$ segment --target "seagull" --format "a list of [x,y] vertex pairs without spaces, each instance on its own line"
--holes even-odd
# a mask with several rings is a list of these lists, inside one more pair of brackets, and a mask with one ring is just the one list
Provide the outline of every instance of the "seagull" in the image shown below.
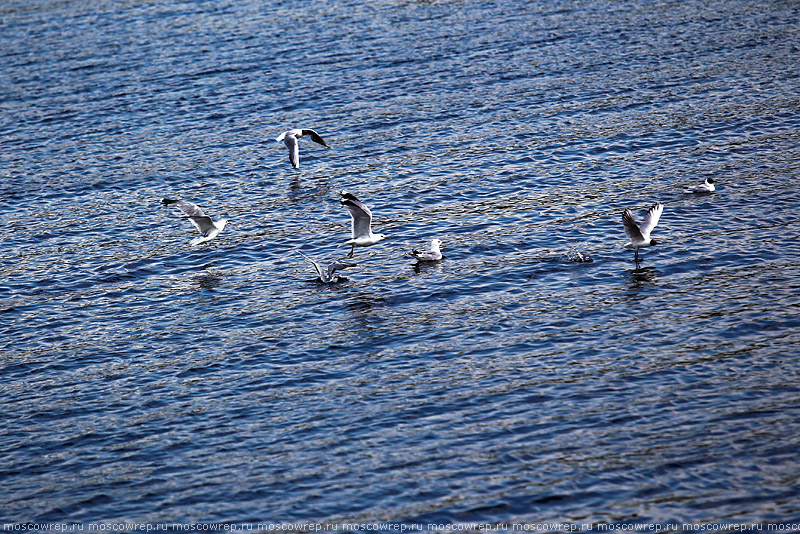
[[304,136],[309,136],[311,140],[329,149],[330,147],[321,136],[311,129],[292,129],[282,133],[275,141],[283,141],[289,150],[289,158],[292,165],[295,169],[299,169],[299,139]]
[[433,239],[431,242],[431,249],[430,251],[415,249],[408,253],[419,261],[429,262],[442,260],[443,256],[440,250],[441,241],[438,239]]
[[205,215],[201,208],[190,202],[182,200],[175,200],[164,198],[161,203],[168,206],[174,205],[182,211],[190,221],[200,232],[203,235],[194,239],[190,243],[192,246],[209,241],[217,236],[224,228],[228,222],[227,218],[215,222],[209,217]]
[[626,235],[630,238],[631,242],[625,246],[634,248],[635,252],[635,261],[639,262],[638,252],[639,248],[645,248],[657,244],[656,240],[650,238],[650,234],[657,224],[663,211],[663,203],[656,203],[650,207],[645,216],[641,225],[637,224],[630,209],[626,209],[623,214],[622,219]]
[[371,229],[372,215],[370,209],[350,193],[343,191],[340,193],[342,198],[341,203],[347,208],[350,213],[352,222],[352,238],[344,243],[351,245],[351,252],[347,257],[352,259],[354,252],[355,246],[365,247],[373,245],[386,238],[387,236],[383,234],[374,234]]
[[714,179],[709,177],[705,179],[703,184],[698,185],[689,187],[684,190],[684,193],[710,193],[715,191]]
[[324,283],[334,283],[339,282],[340,278],[336,271],[357,266],[357,264],[347,262],[340,260],[336,260],[328,264],[327,268],[323,269],[320,264],[307,256],[298,250],[297,252],[310,263],[312,264],[318,274],[319,280]]

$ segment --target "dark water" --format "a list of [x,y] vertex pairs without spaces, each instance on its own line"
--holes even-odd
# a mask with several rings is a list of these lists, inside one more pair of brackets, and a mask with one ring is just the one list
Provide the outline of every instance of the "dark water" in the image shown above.
[[[0,521],[353,521],[462,522],[787,521],[800,518],[800,68],[800,3],[771,1],[391,1],[9,1],[0,4],[0,216],[4,229],[0,259],[0,410]],[[322,286],[294,249],[324,260],[348,253],[349,217],[337,200],[345,188],[369,203],[387,242],[355,252],[359,266],[338,286]],[[191,248],[192,226],[158,201],[163,197],[186,198],[235,223],[208,245]],[[654,201],[665,202],[664,215],[638,269],[622,232],[621,213],[628,206],[640,215]],[[328,151],[303,139],[300,171],[293,170],[277,134],[290,127],[314,127],[334,147]],[[444,262],[419,268],[403,254],[437,236],[443,241]],[[686,196],[681,190],[710,176],[718,182],[714,196]],[[577,252],[594,261],[574,262]]]

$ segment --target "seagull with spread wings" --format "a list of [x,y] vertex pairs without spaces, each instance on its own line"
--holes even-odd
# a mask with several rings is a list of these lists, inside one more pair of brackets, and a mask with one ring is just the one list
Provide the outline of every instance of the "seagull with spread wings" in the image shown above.
[[348,262],[341,260],[335,260],[331,262],[324,268],[316,261],[310,258],[298,250],[296,251],[313,266],[317,273],[320,281],[327,284],[331,283],[335,283],[342,279],[337,273],[337,271],[352,267],[356,267],[357,264]]
[[353,257],[355,246],[364,247],[373,245],[386,238],[387,236],[383,234],[374,234],[371,229],[372,219],[372,213],[368,207],[350,193],[343,191],[341,193],[341,203],[350,213],[351,216],[352,238],[344,243],[351,245],[351,253],[346,257],[350,258]]
[[627,246],[635,249],[635,261],[639,262],[638,249],[648,247],[657,244],[656,240],[650,238],[650,234],[657,224],[663,211],[663,203],[655,203],[647,211],[641,224],[637,224],[630,209],[626,209],[623,214],[622,219],[626,235],[632,241],[625,246]]
[[165,205],[178,207],[198,230],[202,235],[192,240],[189,245],[194,246],[214,239],[225,227],[230,222],[226,219],[221,219],[215,223],[209,216],[205,215],[202,209],[196,205],[190,202],[182,200],[176,200],[164,198],[161,202]]
[[289,160],[294,168],[298,170],[300,161],[299,154],[299,139],[305,136],[309,136],[312,141],[321,145],[326,148],[331,148],[318,133],[311,129],[291,129],[279,135],[275,141],[283,141],[286,146],[289,150]]

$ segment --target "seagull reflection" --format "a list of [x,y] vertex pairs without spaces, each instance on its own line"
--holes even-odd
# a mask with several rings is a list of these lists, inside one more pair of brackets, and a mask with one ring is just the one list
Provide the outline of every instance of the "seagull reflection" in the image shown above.
[[638,263],[635,269],[627,272],[630,274],[631,287],[636,288],[648,285],[654,285],[659,272],[655,267],[648,267],[640,268]]

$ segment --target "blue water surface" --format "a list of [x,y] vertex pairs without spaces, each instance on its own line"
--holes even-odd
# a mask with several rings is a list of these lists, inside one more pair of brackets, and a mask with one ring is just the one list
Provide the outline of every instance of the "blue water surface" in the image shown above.
[[[800,519],[800,66],[800,4],[794,1],[716,0],[367,1],[9,0],[0,5],[0,283],[0,522],[471,522],[783,522]],[[372,207],[375,229],[390,238],[357,252],[346,281],[327,287],[295,250],[324,261],[347,255],[350,219],[338,199],[345,188]],[[622,230],[621,211],[630,207],[639,218],[657,200],[666,204],[651,247],[637,266]],[[163,197],[187,199],[232,222],[214,242],[191,248],[196,232],[177,210],[160,205]],[[314,127],[333,148],[301,140],[301,169],[293,170],[277,134],[292,127]],[[418,266],[406,253],[437,237],[443,241],[443,262]],[[714,195],[686,195],[682,189],[712,176],[718,185]]]

